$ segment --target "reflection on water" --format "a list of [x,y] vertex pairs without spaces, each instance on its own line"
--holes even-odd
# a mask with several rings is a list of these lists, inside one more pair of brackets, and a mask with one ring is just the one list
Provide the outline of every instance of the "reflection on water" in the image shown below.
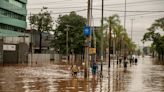
[[157,61],[153,61],[150,57],[146,57],[143,59],[144,58],[139,58],[139,63],[136,65],[129,65],[127,69],[125,71],[122,66],[117,66],[111,67],[109,74],[108,71],[108,66],[104,64],[104,71],[103,78],[99,78],[98,76],[93,78],[90,75],[90,78],[85,80],[82,75],[81,77],[80,75],[76,78],[71,77],[70,70],[69,72],[68,67],[64,66],[51,65],[49,66],[32,67],[10,66],[6,66],[0,67],[0,92],[164,92],[164,64]]

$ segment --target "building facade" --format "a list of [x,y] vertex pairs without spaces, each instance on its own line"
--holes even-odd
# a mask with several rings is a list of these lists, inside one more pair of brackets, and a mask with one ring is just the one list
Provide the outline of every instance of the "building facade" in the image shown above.
[[27,1],[28,0],[0,0],[0,64],[3,63],[10,63],[14,64],[19,63],[27,63],[27,57],[29,45],[30,39],[30,35],[25,33],[25,32],[27,25],[26,21],[27,11],[26,7]]
[[5,34],[7,34],[8,33],[8,30],[10,34],[11,33],[10,31],[23,32],[26,30],[27,23],[26,22],[26,18],[27,12],[26,8],[27,0],[0,0],[0,30],[7,31],[7,32],[3,32]]

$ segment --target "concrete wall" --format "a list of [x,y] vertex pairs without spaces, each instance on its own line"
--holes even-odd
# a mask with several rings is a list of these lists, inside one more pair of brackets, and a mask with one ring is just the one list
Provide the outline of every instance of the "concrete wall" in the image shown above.
[[27,44],[23,43],[19,43],[18,46],[18,63],[23,64],[27,64],[28,62],[28,56],[29,46]]
[[28,60],[28,52],[29,48],[27,44],[23,43],[18,43],[20,44],[2,44],[5,45],[15,45],[16,46],[16,50],[15,51],[9,50],[3,50],[3,63],[6,64],[27,64],[28,62],[27,58]]
[[[31,59],[31,54],[28,54],[28,61],[30,65],[31,61],[32,61],[32,64],[47,64],[51,62],[52,63],[56,63],[65,62],[66,64],[66,59],[64,55],[58,54],[54,54],[54,57],[53,54],[32,54],[32,60]],[[82,62],[81,55],[76,55],[76,59],[75,56],[70,55],[69,59],[70,63],[74,63],[72,62],[77,63]]]
[[18,64],[18,56],[19,58],[18,53],[18,45],[16,44],[2,44],[5,45],[12,45],[16,46],[16,50],[15,51],[7,50],[3,50],[3,64]]
[[4,42],[4,43],[17,44],[25,42],[28,46],[30,42],[30,37],[5,37],[3,38]]
[[31,59],[31,54],[28,54],[28,62],[31,63],[32,62],[32,64],[46,64],[50,63],[50,54],[32,54],[32,61]]

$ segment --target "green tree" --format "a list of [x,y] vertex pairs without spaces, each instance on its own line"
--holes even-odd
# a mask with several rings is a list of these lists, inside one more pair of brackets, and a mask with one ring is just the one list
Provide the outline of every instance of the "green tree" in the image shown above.
[[[81,16],[78,15],[74,12],[72,12],[68,15],[62,15],[64,16],[59,15],[59,17],[56,22],[57,23],[56,28],[54,32],[55,37],[53,42],[53,46],[54,46],[56,50],[60,49],[60,53],[63,54],[67,53],[66,52],[66,31],[68,31],[68,52],[71,53],[69,52],[74,52],[75,54],[79,54],[83,52],[84,37],[83,34],[83,27],[85,26],[86,20],[86,19]],[[69,25],[68,30],[66,25]]]
[[148,32],[144,34],[142,42],[143,41],[153,41],[152,45],[154,48],[154,50],[158,53],[159,59],[162,55],[162,59],[164,59],[164,36],[162,35],[158,32],[157,33],[157,29],[159,31],[161,31],[159,30],[164,31],[164,17],[156,20],[155,21],[151,26],[152,27],[148,28]]
[[120,20],[118,15],[114,14],[115,15],[110,16],[107,18],[105,18],[106,23],[106,27],[108,27],[109,31],[109,36],[108,39],[109,37],[108,43],[109,41],[108,47],[109,45],[109,50],[110,50],[112,46],[111,47],[112,41],[112,37],[111,36],[112,30],[113,32],[115,28],[120,24]]
[[116,51],[118,52],[119,50],[121,55],[121,50],[122,44],[121,44],[123,41],[122,42],[123,38],[122,40],[123,36],[122,38],[124,31],[124,29],[122,25],[116,25],[118,26],[114,28],[113,32],[115,35],[115,40],[116,46],[115,44],[116,47]]
[[46,7],[42,7],[44,8],[42,9],[41,10],[38,14],[33,14],[33,15],[29,17],[30,25],[31,23],[32,28],[38,31],[39,31],[40,36],[39,47],[39,53],[41,53],[42,45],[42,34],[43,32],[47,32],[52,31],[53,23],[52,16],[51,18],[50,11],[49,13]]
[[[113,41],[111,40],[114,40],[116,52],[113,53],[115,53],[119,51],[120,51],[120,55],[121,55],[121,51],[123,51],[120,49],[124,49],[124,54],[128,53],[129,52],[134,51],[136,47],[135,45],[128,36],[126,31],[120,23],[120,20],[118,15],[114,14],[115,15],[110,16],[107,18],[105,18],[106,22],[106,25],[109,30],[109,35],[108,33],[109,39],[109,45],[112,44]],[[111,36],[111,32],[112,33],[115,35],[113,39]]]

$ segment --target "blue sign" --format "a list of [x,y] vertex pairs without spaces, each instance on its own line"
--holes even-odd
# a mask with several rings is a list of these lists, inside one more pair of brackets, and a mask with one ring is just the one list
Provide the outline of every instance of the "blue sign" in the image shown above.
[[83,32],[84,36],[89,36],[90,34],[90,27],[89,26],[85,26],[83,29]]

